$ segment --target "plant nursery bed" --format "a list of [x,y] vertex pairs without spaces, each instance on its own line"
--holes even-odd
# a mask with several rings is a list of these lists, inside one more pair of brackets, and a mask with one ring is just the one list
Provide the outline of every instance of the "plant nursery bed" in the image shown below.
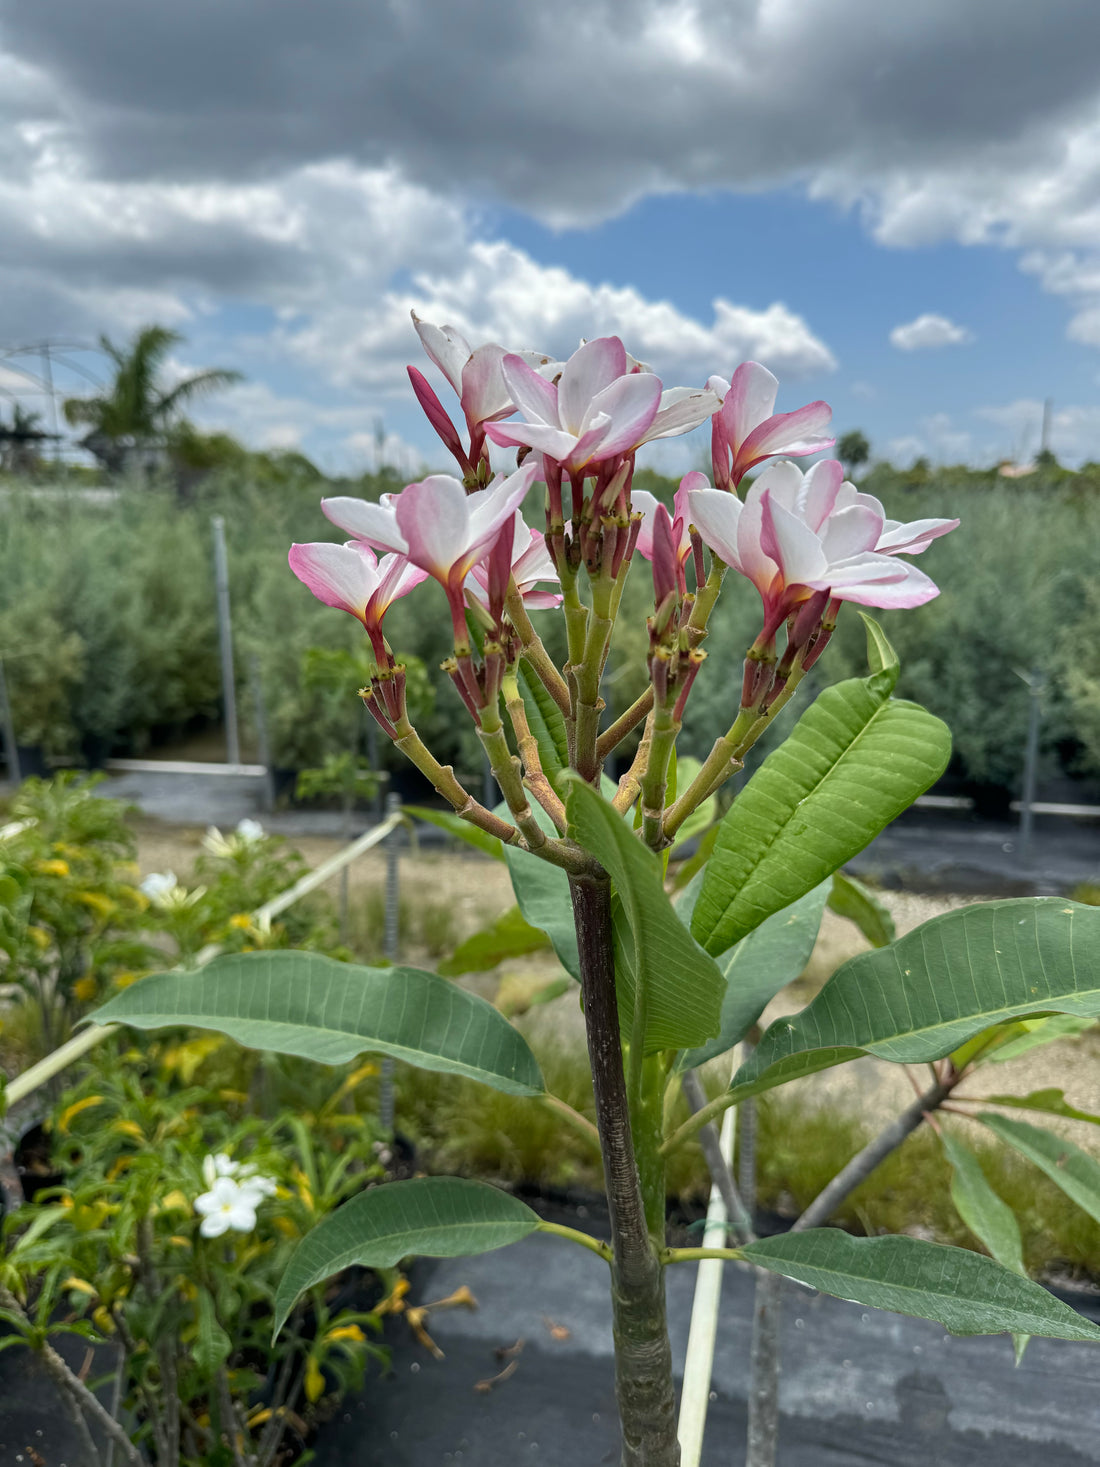
[[[493,1255],[418,1264],[412,1276],[414,1301],[428,1304],[467,1285],[480,1307],[431,1312],[427,1327],[445,1358],[435,1358],[398,1319],[386,1333],[392,1352],[390,1373],[371,1375],[361,1395],[349,1397],[315,1440],[316,1467],[596,1467],[619,1462],[606,1269],[597,1257],[546,1236],[536,1235]],[[1092,1346],[1034,1339],[1017,1369],[1008,1337],[954,1338],[928,1323],[861,1308],[790,1285],[784,1300],[780,1467],[1037,1467],[1080,1467],[1100,1461],[1100,1419],[1095,1390],[1098,1355]],[[743,1461],[753,1278],[745,1268],[726,1268],[703,1467],[733,1467]],[[696,1268],[685,1264],[669,1271],[669,1314],[675,1356],[684,1359]],[[1078,1295],[1070,1301],[1094,1319],[1100,1314],[1093,1299]]]

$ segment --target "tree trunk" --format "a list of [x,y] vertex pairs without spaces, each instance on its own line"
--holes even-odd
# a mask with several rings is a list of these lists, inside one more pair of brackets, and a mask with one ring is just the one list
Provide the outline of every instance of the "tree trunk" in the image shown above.
[[622,1057],[616,996],[609,879],[605,877],[570,877],[580,961],[586,1027],[611,1224],[613,1257],[612,1292],[617,1397],[623,1438],[622,1467],[679,1467],[674,1384],[665,1305],[663,1270],[649,1232],[634,1149]]

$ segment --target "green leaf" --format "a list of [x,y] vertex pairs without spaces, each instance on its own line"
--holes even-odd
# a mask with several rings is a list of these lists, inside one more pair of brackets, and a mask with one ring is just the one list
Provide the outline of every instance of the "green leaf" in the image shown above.
[[206,1288],[200,1287],[196,1295],[197,1313],[197,1334],[192,1346],[192,1357],[204,1376],[211,1379],[228,1358],[233,1344],[228,1335],[216,1319],[213,1299]]
[[785,742],[766,759],[724,817],[693,917],[692,934],[712,954],[722,953],[774,912],[790,905],[850,860],[940,776],[949,761],[951,739],[945,724],[914,703],[889,699],[885,673],[867,679],[847,681],[825,690],[802,716]]
[[900,670],[900,662],[897,654],[878,622],[860,609],[859,614],[865,626],[867,646],[867,660],[873,677],[879,678],[886,686],[886,691],[891,692],[896,684]]
[[897,938],[893,919],[888,909],[867,886],[845,873],[837,872],[833,876],[832,889],[828,902],[828,907],[838,915],[854,923],[870,944],[877,948],[887,946]]
[[486,971],[494,968],[506,959],[522,956],[545,949],[550,945],[545,933],[527,922],[518,907],[514,905],[487,927],[473,934],[456,948],[452,956],[439,964],[438,973],[444,977],[454,977],[465,973]]
[[1019,1034],[1007,1037],[1005,1044],[999,1044],[988,1053],[988,1062],[1001,1063],[1020,1057],[1036,1048],[1064,1038],[1074,1037],[1095,1025],[1095,1015],[1056,1014],[1044,1019],[1027,1021],[1021,1024]]
[[1030,1109],[1100,1126],[1100,1115],[1080,1110],[1066,1101],[1063,1090],[1052,1087],[1035,1091],[1025,1096],[997,1095],[974,1097],[984,1103],[1007,1107]]
[[744,1246],[739,1251],[744,1258],[810,1287],[859,1304],[936,1321],[958,1336],[1007,1332],[1100,1343],[1100,1329],[1037,1284],[1006,1269],[994,1260],[971,1251],[901,1236],[854,1238],[837,1229],[825,1228],[781,1235]]
[[886,948],[858,955],[842,965],[805,1010],[770,1025],[753,1054],[735,1077],[732,1088],[740,1098],[868,1053],[899,1063],[920,1063],[944,1057],[973,1035],[1004,1019],[1053,1011],[1100,1015],[1100,909],[1055,898],[1003,900],[966,907],[930,920]]
[[[678,830],[674,843],[669,852],[671,859],[676,859],[676,852],[687,842],[703,834],[715,822],[718,812],[718,797],[713,793],[691,812]],[[676,790],[686,790],[701,771],[702,765],[699,760],[686,755],[679,757],[676,769]],[[675,791],[670,787],[668,794],[669,804],[675,797]]]
[[143,1029],[178,1026],[214,1029],[251,1048],[295,1055],[332,1065],[345,1063],[364,1051],[387,1053],[422,1068],[468,1076],[506,1093],[532,1096],[544,1090],[538,1065],[522,1037],[489,1003],[433,974],[407,967],[376,969],[340,963],[318,954],[292,950],[221,956],[196,972],[172,971],[148,976],[119,993],[92,1016],[95,1023],[124,1023]]
[[679,866],[672,878],[673,891],[679,892],[688,886],[699,876],[701,885],[702,872],[714,849],[721,827],[720,822],[715,822],[706,831],[700,839],[696,852]]
[[485,1183],[450,1177],[431,1177],[383,1184],[361,1193],[327,1216],[303,1238],[291,1257],[277,1291],[274,1308],[274,1338],[278,1335],[300,1293],[351,1265],[388,1269],[409,1256],[445,1257],[468,1256],[491,1251],[521,1239],[539,1227],[539,1217],[520,1200]]
[[521,658],[518,667],[518,686],[526,710],[529,727],[537,743],[543,771],[554,785],[562,771],[569,767],[568,744],[565,722],[562,712],[526,659]]
[[1071,1142],[1027,1123],[992,1113],[982,1113],[974,1117],[991,1130],[1002,1140],[1038,1167],[1094,1220],[1100,1222],[1100,1164],[1093,1157]]
[[648,1055],[666,1049],[698,1046],[719,1032],[724,981],[716,964],[699,948],[678,918],[662,885],[662,861],[633,834],[612,806],[578,778],[570,780],[566,803],[570,826],[579,842],[601,862],[611,877],[629,932],[624,941],[630,972],[619,974],[620,1021],[625,1035],[632,1034],[636,1003],[644,1005],[644,1052]]
[[1019,1225],[1013,1211],[993,1189],[986,1178],[977,1157],[945,1126],[941,1131],[940,1138],[953,1171],[951,1190],[952,1201],[964,1223],[999,1263],[1022,1276],[1026,1276]]
[[473,825],[452,811],[413,805],[402,806],[403,813],[420,820],[428,822],[481,851],[497,861],[504,860],[504,846],[499,838]]
[[785,986],[799,977],[805,968],[817,938],[830,886],[826,881],[790,907],[771,916],[718,961],[726,980],[719,1036],[702,1047],[683,1053],[676,1066],[681,1071],[693,1068],[724,1052],[740,1041],[757,1020],[767,1003]]

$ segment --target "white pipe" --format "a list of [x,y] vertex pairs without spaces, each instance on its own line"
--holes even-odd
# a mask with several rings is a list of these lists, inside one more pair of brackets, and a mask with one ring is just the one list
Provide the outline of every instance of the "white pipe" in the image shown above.
[[[5,1089],[5,1101],[9,1108],[24,1099],[116,1031],[120,1025],[96,1025],[93,1014],[89,1020],[91,1025],[10,1082]],[[256,910],[252,915],[257,926],[268,927],[271,919],[365,851],[384,839],[404,818],[396,812],[380,825],[374,828],[310,872],[293,886]],[[196,966],[202,967],[221,951],[217,944],[209,944],[197,954]],[[10,827],[4,827],[0,834],[15,833]]]
[[[709,1401],[724,1265],[724,1260],[705,1259],[698,1262],[693,1305],[685,1363],[678,1428],[681,1451],[681,1467],[699,1467]],[[722,1247],[726,1245],[727,1210],[717,1186],[712,1185],[703,1237],[703,1247]],[[732,1162],[735,1127],[735,1107],[729,1107],[724,1115],[720,1137],[722,1155],[728,1167]]]

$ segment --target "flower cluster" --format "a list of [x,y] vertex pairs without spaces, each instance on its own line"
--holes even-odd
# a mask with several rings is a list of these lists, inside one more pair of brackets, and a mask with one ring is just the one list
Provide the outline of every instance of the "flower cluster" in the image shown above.
[[[573,767],[593,780],[609,747],[646,716],[652,737],[674,736],[702,659],[707,620],[729,568],[753,583],[763,603],[763,625],[746,661],[741,712],[764,715],[822,654],[844,600],[874,607],[915,607],[938,593],[932,581],[898,555],[918,553],[957,524],[955,520],[892,521],[877,500],[845,481],[840,463],[824,458],[804,473],[789,459],[827,451],[830,410],[824,401],[776,414],[777,379],[757,362],[740,363],[728,381],[713,375],[702,388],[668,388],[614,336],[587,341],[564,363],[540,352],[510,352],[495,343],[473,348],[457,330],[413,319],[422,345],[458,396],[467,431],[464,438],[421,371],[408,368],[416,395],[461,475],[433,474],[375,502],[340,496],[321,501],[327,519],[351,537],[347,543],[294,545],[290,567],[320,600],[356,616],[367,632],[373,655],[372,680],[362,695],[377,721],[441,787],[440,774],[407,721],[403,672],[383,634],[383,619],[392,603],[431,577],[447,596],[455,653],[444,665],[477,726],[514,814],[526,808],[526,797],[500,734],[502,696],[521,752],[522,778],[561,829],[559,806],[529,756],[535,746],[515,684],[518,660],[524,657],[565,718]],[[655,608],[648,624],[650,692],[634,721],[599,735],[601,680],[625,578],[636,551],[651,563]],[[690,431],[711,419],[712,474],[686,474],[670,509],[633,485],[636,452],[644,443]],[[559,605],[564,613],[569,657],[563,669],[553,666],[528,614]],[[537,481],[545,488],[545,530],[530,529],[521,508]],[[511,472],[492,472],[489,447],[518,450]],[[740,497],[747,472],[782,454],[784,458],[765,467]],[[577,585],[585,576],[591,604],[582,604]]]
[[275,1193],[276,1185],[273,1180],[257,1172],[254,1167],[235,1161],[224,1153],[206,1155],[203,1162],[203,1174],[208,1190],[195,1198],[194,1209],[202,1218],[199,1230],[203,1237],[213,1238],[221,1236],[228,1231],[251,1232],[256,1226],[257,1210],[261,1202]]

